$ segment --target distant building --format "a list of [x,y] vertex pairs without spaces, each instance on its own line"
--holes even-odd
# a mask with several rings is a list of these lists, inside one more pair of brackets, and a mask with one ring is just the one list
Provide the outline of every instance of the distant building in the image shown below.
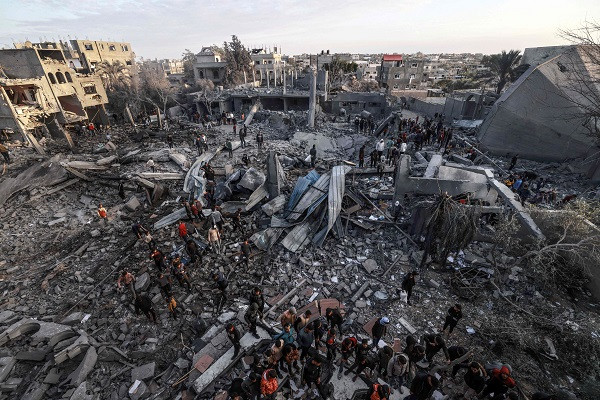
[[385,54],[382,59],[378,79],[381,88],[385,88],[388,94],[393,94],[394,91],[408,90],[415,89],[419,89],[427,86],[427,83],[423,84],[423,77],[424,59],[418,58],[405,58],[399,54]]
[[23,48],[0,50],[0,63],[7,78],[0,78],[0,129],[9,129],[21,133],[26,139],[28,134],[39,128],[47,127],[51,132],[56,129],[56,124],[65,125],[86,121],[109,123],[104,105],[109,103],[100,77],[96,75],[82,75],[69,65],[61,49],[49,48],[21,47]]
[[385,95],[381,93],[355,92],[344,92],[338,94],[331,99],[332,105],[332,114],[340,114],[340,110],[344,109],[347,114],[359,114],[363,111],[367,111],[376,117],[380,117],[386,114],[387,108],[387,101]]
[[35,48],[41,50],[56,50],[62,52],[62,56],[70,67],[80,73],[94,73],[98,64],[102,62],[114,63],[118,61],[127,66],[133,66],[135,62],[135,54],[132,49],[130,44],[126,42],[116,42],[85,40],[71,40],[69,41],[49,42],[35,43],[27,42],[15,44],[15,48]]
[[255,79],[259,80],[261,86],[269,86],[267,85],[275,86],[283,84],[283,72],[286,67],[286,63],[282,58],[282,54],[277,52],[277,47],[274,52],[268,52],[264,49],[252,49],[250,54],[253,64],[254,69],[257,75]]
[[220,55],[215,53],[210,47],[204,47],[200,52],[196,54],[196,62],[194,65],[194,73],[195,79],[206,79],[210,80],[215,84],[221,84],[224,78],[225,70],[227,64]]

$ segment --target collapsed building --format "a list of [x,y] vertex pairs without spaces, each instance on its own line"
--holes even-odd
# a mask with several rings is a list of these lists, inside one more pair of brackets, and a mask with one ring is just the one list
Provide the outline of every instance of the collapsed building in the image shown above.
[[108,119],[105,106],[108,102],[106,93],[100,77],[96,75],[86,75],[77,73],[74,69],[70,68],[61,49],[45,49],[33,48],[8,49],[0,50],[0,62],[4,76],[0,80],[0,129],[16,132],[22,135],[25,142],[36,143],[35,132],[39,129],[48,129],[52,135],[65,135],[62,127],[85,121],[99,122],[107,125]]
[[557,47],[525,49],[524,60],[531,64],[530,68],[511,85],[500,97],[492,107],[480,128],[477,137],[483,148],[496,155],[517,154],[523,158],[548,162],[574,160],[582,161],[590,177],[596,178],[598,145],[591,136],[599,128],[595,119],[589,117],[587,108],[594,105],[591,102],[600,95],[600,88],[597,83],[600,75],[599,67],[592,62],[583,46],[561,46]]

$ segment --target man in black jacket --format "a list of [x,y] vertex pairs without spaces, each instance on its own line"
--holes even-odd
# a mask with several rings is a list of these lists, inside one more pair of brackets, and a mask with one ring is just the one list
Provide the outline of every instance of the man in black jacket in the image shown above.
[[442,330],[444,333],[449,326],[448,337],[452,333],[458,322],[462,318],[463,314],[462,313],[462,309],[461,305],[457,303],[452,307],[448,310]]
[[323,387],[321,383],[321,363],[320,356],[318,356],[309,360],[304,368],[302,379],[303,383],[307,385],[309,389],[313,383],[314,383],[321,397],[326,398],[323,394]]
[[149,320],[155,323],[157,322],[157,318],[156,313],[153,306],[152,300],[145,294],[141,294],[136,296],[134,304],[136,314],[139,314],[140,309],[146,316]]
[[327,308],[326,311],[326,316],[327,322],[331,328],[332,327],[337,326],[337,329],[339,333],[340,337],[342,337],[342,328],[343,318],[339,310],[337,309],[331,308]]
[[240,333],[234,325],[230,323],[226,327],[227,336],[234,346],[234,353],[231,359],[235,359],[239,353],[239,352],[241,348],[240,342],[241,338],[241,334]]
[[419,372],[412,381],[410,389],[410,395],[404,400],[428,400],[432,395],[434,391],[439,385],[439,381],[436,377],[423,372]]
[[373,325],[372,329],[373,343],[373,347],[377,349],[379,341],[386,335],[387,331],[387,326],[389,323],[389,319],[386,317],[382,317]]
[[418,274],[418,272],[414,271],[413,272],[409,272],[404,278],[401,285],[402,290],[403,290],[407,292],[407,305],[411,305],[410,299],[411,299],[413,287],[417,284],[415,279]]
[[440,334],[429,334],[423,336],[423,342],[425,343],[425,347],[426,359],[430,362],[432,361],[434,356],[440,351],[438,350],[443,350],[445,356],[447,361],[450,362],[450,357],[445,341]]

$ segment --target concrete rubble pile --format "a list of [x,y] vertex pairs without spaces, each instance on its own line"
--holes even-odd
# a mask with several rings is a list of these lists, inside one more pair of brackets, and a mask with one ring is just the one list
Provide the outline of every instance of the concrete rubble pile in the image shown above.
[[[544,240],[543,227],[501,182],[506,160],[484,158],[468,159],[461,141],[449,156],[432,145],[417,151],[411,145],[394,166],[358,168],[358,149],[365,143],[370,150],[385,134],[373,136],[356,132],[352,122],[339,122],[324,113],[315,130],[301,127],[303,113],[259,111],[248,128],[247,145],[243,148],[227,124],[206,129],[185,120],[173,126],[174,147],[166,148],[163,131],[121,126],[111,127],[109,144],[102,135],[73,138],[79,150],[74,154],[51,139],[40,142],[50,156],[43,158],[28,149],[14,146],[12,163],[0,184],[0,215],[4,240],[0,241],[0,290],[3,294],[0,316],[0,399],[227,399],[226,391],[235,378],[244,378],[281,328],[278,318],[285,309],[313,310],[312,321],[331,307],[343,311],[345,334],[370,339],[372,325],[384,314],[392,321],[384,342],[398,352],[406,336],[437,332],[449,307],[461,299],[466,316],[449,342],[479,351],[477,359],[511,363],[524,391],[535,392],[542,369],[553,368],[567,356],[551,338],[528,338],[545,361],[508,349],[509,341],[488,328],[528,322],[526,314],[507,306],[507,301],[529,309],[539,303],[552,307],[567,331],[599,337],[597,304],[588,291],[577,296],[590,308],[575,308],[567,299],[538,290],[525,267],[516,266],[514,254],[497,254],[493,239],[495,214],[510,213],[517,217],[522,240]],[[476,240],[449,257],[445,266],[433,263],[422,269],[409,307],[400,286],[405,273],[421,268],[428,206],[441,193],[457,197],[469,194],[464,206],[478,209]],[[192,281],[192,291],[173,282],[173,294],[184,314],[173,321],[157,283],[157,272],[146,243],[131,234],[135,221],[148,228],[157,246],[170,259],[181,255]],[[582,191],[583,179],[567,167],[520,161],[517,171],[533,171],[555,188],[558,197]],[[204,193],[208,190],[207,163],[215,171],[214,197],[224,217],[221,255],[211,251],[206,237],[211,213]],[[136,290],[149,296],[159,317],[156,325],[135,312],[130,292],[118,290],[115,282],[123,268],[134,274]],[[337,367],[324,362],[323,377],[334,386],[334,399],[346,399],[368,390],[368,380],[334,376]],[[261,287],[267,302],[256,338],[247,332],[244,315],[250,303],[247,296],[253,286]],[[283,374],[276,399],[311,398],[312,394],[295,378]],[[192,263],[176,228],[183,219],[190,235],[203,251],[202,262]],[[242,332],[241,353],[232,359],[233,348],[224,329],[231,322]],[[463,381],[446,378],[436,392],[436,398],[460,393]],[[181,199],[200,199],[204,218],[189,220]],[[551,376],[557,386],[575,392],[578,381],[567,372]],[[221,272],[229,282],[226,301],[222,302],[212,279],[213,272]],[[199,153],[193,143],[198,132],[207,134],[209,150]],[[242,256],[241,244],[248,239],[253,249],[247,265]],[[254,137],[259,130],[265,134],[265,147],[259,150]],[[316,143],[316,167],[310,167],[309,149]],[[96,212],[100,203],[107,209],[107,220],[99,220]],[[237,229],[231,216],[240,208],[242,229]],[[395,132],[395,117],[381,120]],[[390,398],[398,400],[409,395],[396,391]],[[230,156],[225,141],[233,144]],[[151,159],[156,166],[152,171],[147,163]]]

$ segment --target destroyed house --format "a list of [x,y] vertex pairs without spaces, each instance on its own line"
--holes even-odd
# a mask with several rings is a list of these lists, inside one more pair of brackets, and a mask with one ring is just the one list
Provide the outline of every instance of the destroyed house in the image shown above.
[[386,114],[387,110],[387,103],[385,95],[378,93],[359,93],[349,92],[345,93],[340,93],[331,99],[332,114],[340,114],[340,110],[344,109],[349,114],[359,114],[365,110],[376,116],[382,116]]
[[[583,159],[597,154],[598,146],[591,133],[599,129],[595,121],[586,116],[587,109],[594,106],[591,100],[599,97],[600,89],[597,84],[600,73],[597,65],[591,62],[581,46],[572,46],[563,48],[553,48],[549,55],[538,56],[542,51],[528,51],[528,60],[534,63],[528,70],[503,93],[493,106],[484,121],[478,133],[478,139],[487,150],[497,155],[518,154],[523,158],[542,161],[563,161],[569,159]],[[581,90],[587,80],[585,91]],[[542,61],[538,66],[536,60]]]
[[29,133],[41,127],[53,128],[58,125],[66,125],[84,121],[107,122],[107,115],[104,107],[108,100],[100,77],[91,75],[80,75],[69,67],[61,50],[55,49],[22,48],[16,49],[0,50],[0,63],[3,67],[4,77],[0,79],[0,128],[18,132],[26,139]]

